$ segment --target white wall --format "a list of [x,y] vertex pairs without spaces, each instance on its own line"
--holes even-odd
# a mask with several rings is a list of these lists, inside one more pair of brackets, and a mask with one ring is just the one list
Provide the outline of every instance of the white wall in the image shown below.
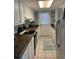
[[30,19],[34,19],[34,11],[27,6],[25,6],[25,17]]

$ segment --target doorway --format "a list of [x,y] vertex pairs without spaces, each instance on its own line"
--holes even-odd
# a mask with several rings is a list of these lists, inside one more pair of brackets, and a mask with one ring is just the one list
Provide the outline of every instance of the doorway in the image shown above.
[[51,35],[50,30],[50,17],[48,16],[50,16],[48,12],[40,12],[39,15],[39,21],[40,25],[39,23],[40,27],[40,36],[50,36]]

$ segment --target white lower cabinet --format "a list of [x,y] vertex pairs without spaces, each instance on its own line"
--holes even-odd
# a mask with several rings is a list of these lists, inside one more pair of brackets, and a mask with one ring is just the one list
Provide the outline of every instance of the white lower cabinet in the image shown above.
[[31,49],[32,53],[31,52],[32,56],[31,55],[32,58],[33,59],[34,55],[34,36],[31,41],[32,47],[31,45]]
[[24,54],[21,59],[29,59],[28,52]]
[[33,59],[34,53],[34,38],[33,36],[27,48],[26,49],[26,50],[23,55],[20,59]]
[[39,39],[40,33],[40,28],[38,27],[37,31],[36,29],[37,35],[37,41]]
[[32,55],[32,48],[31,50],[32,44],[31,45],[32,40],[29,44],[28,49],[29,47],[28,56],[29,54],[29,59],[31,59]]
[[33,59],[34,54],[32,53],[34,53],[33,48],[34,50],[34,38],[32,38],[30,43],[29,46],[29,59]]

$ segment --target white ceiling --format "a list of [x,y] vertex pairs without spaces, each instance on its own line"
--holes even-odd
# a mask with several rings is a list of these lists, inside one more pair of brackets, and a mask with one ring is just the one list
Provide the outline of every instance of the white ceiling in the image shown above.
[[65,3],[65,0],[54,0],[54,1],[51,6],[50,8],[40,8],[38,2],[37,1],[39,0],[26,0],[26,5],[34,10],[38,10],[36,11],[43,10],[50,10],[58,8],[60,6]]

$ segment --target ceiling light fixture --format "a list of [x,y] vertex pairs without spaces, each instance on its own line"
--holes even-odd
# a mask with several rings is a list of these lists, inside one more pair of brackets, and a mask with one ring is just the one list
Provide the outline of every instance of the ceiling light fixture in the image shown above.
[[40,8],[49,8],[50,7],[54,0],[48,0],[44,1],[38,1]]

